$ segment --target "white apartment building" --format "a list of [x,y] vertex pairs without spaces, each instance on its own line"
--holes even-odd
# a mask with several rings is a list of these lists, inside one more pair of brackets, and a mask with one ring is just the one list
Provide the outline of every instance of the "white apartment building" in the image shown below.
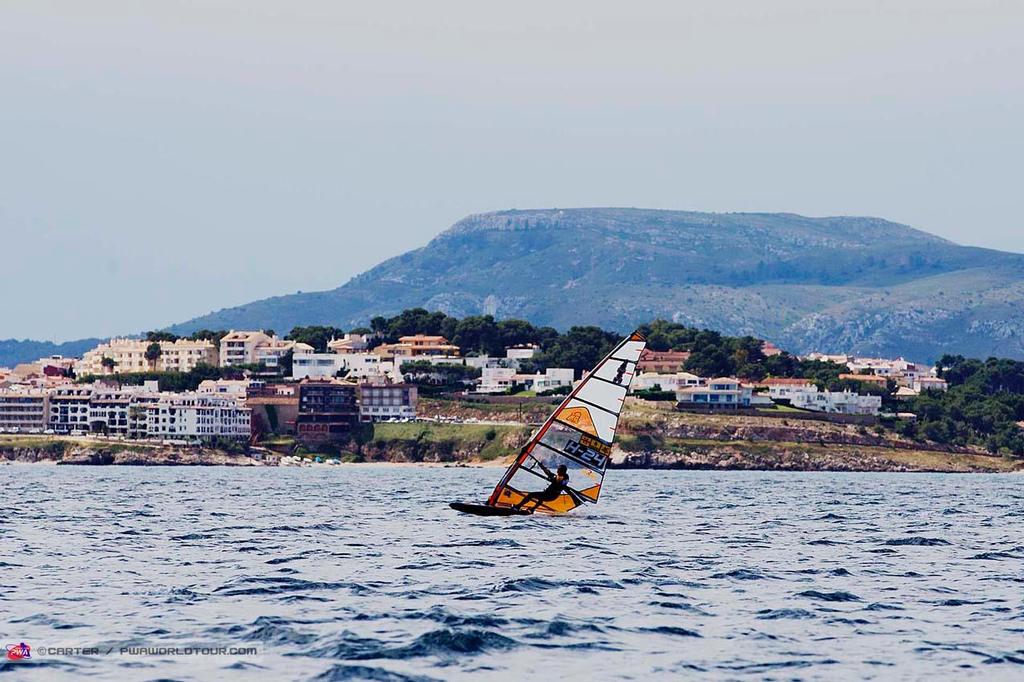
[[375,353],[349,353],[345,354],[325,353],[307,353],[293,356],[292,369],[292,378],[298,380],[306,378],[316,378],[335,377],[341,369],[347,371],[346,378],[359,380],[386,377],[394,381],[400,381],[401,377],[394,360],[385,359]]
[[271,336],[261,331],[238,331],[232,330],[220,340],[219,364],[223,367],[261,364],[271,368],[278,366],[280,358],[290,351],[295,355],[314,352],[314,348],[307,344]]
[[271,341],[271,337],[261,331],[238,331],[232,330],[220,340],[219,363],[221,367],[239,365],[256,364],[256,348]]
[[653,372],[645,372],[634,377],[630,387],[632,391],[651,390],[657,387],[664,391],[674,392],[683,388],[707,385],[707,379],[687,372],[679,372],[668,374],[661,374]]
[[418,390],[415,385],[407,384],[377,384],[365,383],[359,385],[359,409],[361,421],[380,421],[388,419],[415,419],[418,396]]
[[[192,370],[199,364],[217,365],[217,350],[211,341],[182,339],[158,342],[160,347],[160,355],[153,363],[145,357],[151,343],[144,340],[120,338],[110,340],[85,353],[75,367],[76,373],[80,376],[91,374],[96,375],[153,371],[184,372]],[[112,371],[103,365],[104,357],[113,360],[114,364]]]
[[233,438],[248,438],[251,431],[251,409],[242,405],[238,400],[230,397],[212,394],[188,393],[163,393],[156,402],[145,405],[146,436],[150,437],[172,439],[204,439],[219,436]]
[[136,387],[129,387],[137,390],[125,390],[95,385],[89,403],[87,430],[94,432],[99,432],[122,435],[130,435],[132,429],[131,416],[131,408],[137,397],[144,393]]
[[48,408],[48,397],[45,391],[31,390],[0,390],[0,431],[41,432],[47,428]]
[[73,431],[89,431],[89,419],[90,403],[93,390],[92,386],[76,385],[69,385],[53,389],[49,394],[49,414],[47,420],[47,427],[59,433],[67,433]]
[[[309,378],[316,378],[335,377],[339,371],[347,368],[347,358],[354,357],[350,355],[341,355],[333,353],[307,353],[300,355],[294,355],[292,361],[292,378],[298,380]],[[373,356],[379,362],[375,364],[379,365],[380,357]]]

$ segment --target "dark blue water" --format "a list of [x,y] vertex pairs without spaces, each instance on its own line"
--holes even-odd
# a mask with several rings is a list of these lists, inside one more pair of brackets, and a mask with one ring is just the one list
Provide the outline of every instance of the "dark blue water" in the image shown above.
[[[602,504],[568,517],[487,519],[458,515],[445,506],[449,499],[478,499],[489,490],[500,470],[425,469],[373,466],[305,469],[103,468],[0,466],[0,639],[34,647],[31,661],[0,663],[0,672],[27,679],[196,680],[229,679],[656,679],[679,676],[713,679],[1024,679],[1024,477],[720,472],[611,472]],[[258,653],[189,655],[173,648],[257,647]],[[98,653],[58,656],[37,653],[52,646],[100,649]],[[119,653],[128,647],[163,647],[164,654]]]

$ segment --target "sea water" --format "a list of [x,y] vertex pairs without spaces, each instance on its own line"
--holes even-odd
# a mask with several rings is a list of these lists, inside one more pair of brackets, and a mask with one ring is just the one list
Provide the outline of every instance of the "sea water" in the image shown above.
[[0,466],[0,645],[28,644],[31,658],[0,663],[0,672],[13,679],[205,680],[238,679],[321,679],[325,680],[532,679],[1024,679],[1024,477],[984,475],[611,471],[600,503],[564,517],[481,518],[457,514],[446,506],[449,500],[480,501],[490,491],[501,470],[358,466],[305,468],[161,468]]

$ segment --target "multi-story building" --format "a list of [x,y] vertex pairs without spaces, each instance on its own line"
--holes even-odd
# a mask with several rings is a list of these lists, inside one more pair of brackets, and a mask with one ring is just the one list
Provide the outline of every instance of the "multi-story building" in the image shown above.
[[570,368],[548,368],[543,373],[539,372],[535,374],[516,374],[514,379],[517,384],[522,386],[527,390],[532,390],[538,393],[565,387],[571,387],[574,379],[574,370]]
[[669,374],[682,372],[691,353],[683,351],[653,351],[646,348],[641,354],[637,364],[637,373],[665,373]]
[[873,395],[862,395],[849,391],[836,392],[830,391],[819,391],[816,386],[811,390],[797,392],[790,396],[789,401],[793,407],[816,411],[841,414],[862,415],[877,415],[881,407],[881,397]]
[[256,348],[269,341],[271,337],[261,331],[237,331],[233,330],[220,339],[219,362],[221,367],[240,365],[256,364]]
[[33,390],[14,391],[10,390],[0,390],[0,431],[8,431],[41,432],[47,428],[48,410],[48,397],[45,391]]
[[476,392],[488,394],[504,393],[515,387],[541,392],[563,387],[571,387],[574,379],[574,371],[570,368],[549,368],[542,373],[530,374],[520,374],[512,367],[484,367],[481,371],[481,376],[477,381]]
[[687,372],[681,372],[662,374],[651,372],[645,372],[634,377],[631,383],[631,390],[637,391],[642,390],[651,390],[657,388],[661,390],[673,392],[683,388],[690,387],[702,386],[707,384],[707,379]]
[[305,379],[298,384],[298,413],[296,419],[296,435],[300,440],[307,441],[343,440],[349,437],[359,418],[359,409],[357,395],[357,383],[330,379]]
[[[179,339],[175,341],[159,341],[160,355],[154,360],[150,360],[145,356],[152,342],[135,339],[113,339],[85,353],[82,359],[76,364],[75,371],[79,376],[154,371],[183,372],[190,371],[200,364],[217,365],[217,349],[210,340],[197,340]],[[103,360],[113,361],[113,367],[108,367]]]
[[293,357],[298,357],[303,354],[313,353],[315,349],[310,344],[288,340],[284,340],[273,337],[268,342],[255,348],[255,363],[264,365],[268,368],[277,368],[281,357],[289,352],[293,352]]
[[211,394],[189,393],[162,393],[158,400],[144,405],[145,414],[146,436],[155,438],[201,440],[217,437],[249,438],[251,430],[251,410],[232,397]]
[[219,362],[222,367],[263,364],[268,367],[277,367],[281,357],[290,351],[294,354],[309,353],[314,351],[313,347],[304,343],[279,338],[260,331],[238,331],[232,330],[220,340]]
[[[355,357],[355,354],[343,355],[332,353],[308,353],[293,356],[292,365],[292,379],[335,377],[341,371],[347,369],[349,359]],[[375,361],[373,365],[378,366],[381,357],[369,354],[359,354],[359,356],[368,355]]]
[[452,344],[443,336],[417,334],[417,335],[399,337],[399,342],[395,344],[383,344],[374,349],[374,352],[380,355],[398,358],[415,358],[425,356],[460,356],[460,348]]
[[752,388],[744,385],[736,378],[716,378],[708,380],[707,386],[693,386],[680,389],[676,393],[677,399],[681,405],[689,405],[712,408],[727,408],[736,409],[750,406],[753,393]]
[[293,356],[292,369],[292,378],[299,380],[306,378],[326,378],[335,377],[344,369],[346,379],[373,379],[386,377],[395,380],[401,379],[396,372],[395,362],[373,353],[348,353],[344,354],[324,353],[306,353]]
[[946,380],[933,376],[918,376],[912,383],[910,387],[919,393],[930,390],[943,392],[948,390],[948,384]]
[[483,394],[495,394],[507,392],[515,386],[516,369],[507,367],[486,367],[481,370],[481,376],[478,380],[476,391]]
[[417,386],[409,384],[364,383],[359,385],[359,408],[360,420],[365,422],[392,419],[415,419],[418,396]]
[[95,386],[89,402],[88,423],[88,431],[124,435],[130,435],[132,430],[131,417],[131,407],[134,398],[138,392]]
[[769,388],[769,395],[772,400],[784,401],[789,400],[798,393],[818,390],[815,385],[811,380],[800,378],[768,378],[756,382],[760,386]]
[[47,427],[58,433],[68,433],[74,431],[89,431],[89,421],[90,403],[94,387],[82,385],[68,385],[51,390],[48,397],[49,411],[47,422]]

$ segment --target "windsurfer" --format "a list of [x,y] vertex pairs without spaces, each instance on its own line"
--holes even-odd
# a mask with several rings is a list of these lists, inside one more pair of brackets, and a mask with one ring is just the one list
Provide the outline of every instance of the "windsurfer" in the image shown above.
[[553,501],[559,497],[563,492],[571,493],[567,486],[569,478],[566,464],[559,465],[555,473],[553,473],[539,461],[535,460],[551,483],[543,491],[527,493],[521,502],[514,507],[521,510],[528,502],[535,502],[531,510],[536,510],[542,503]]

